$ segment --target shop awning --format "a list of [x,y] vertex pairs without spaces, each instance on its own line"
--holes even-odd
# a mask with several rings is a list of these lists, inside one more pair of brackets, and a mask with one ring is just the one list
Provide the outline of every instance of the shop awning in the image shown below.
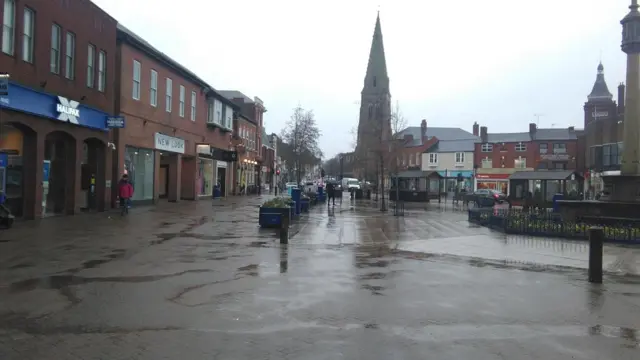
[[401,172],[397,174],[398,175],[394,174],[390,177],[394,178],[398,177],[399,178],[426,178],[436,176],[439,178],[441,178],[437,171],[433,171],[411,170],[407,170]]
[[584,178],[577,172],[570,170],[542,170],[540,171],[520,171],[516,172],[509,177],[509,180],[569,180],[573,177],[580,180]]

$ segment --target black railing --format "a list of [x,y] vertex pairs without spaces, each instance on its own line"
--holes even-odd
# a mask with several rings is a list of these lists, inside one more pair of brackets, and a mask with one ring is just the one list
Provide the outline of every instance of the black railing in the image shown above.
[[539,211],[533,212],[513,209],[475,208],[468,210],[468,221],[485,226],[511,234],[516,234],[551,237],[559,237],[573,239],[588,239],[589,227],[598,226],[604,229],[605,241],[630,244],[640,244],[640,221],[625,219],[608,219],[599,222],[597,218],[575,222],[563,221],[559,214],[548,211]]

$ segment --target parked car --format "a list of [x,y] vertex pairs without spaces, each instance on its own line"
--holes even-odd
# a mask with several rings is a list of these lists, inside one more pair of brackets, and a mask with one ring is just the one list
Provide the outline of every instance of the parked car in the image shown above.
[[508,201],[507,196],[499,191],[488,189],[478,189],[478,190],[466,196],[466,201],[471,207],[473,206],[480,207],[493,206],[496,204],[501,204]]

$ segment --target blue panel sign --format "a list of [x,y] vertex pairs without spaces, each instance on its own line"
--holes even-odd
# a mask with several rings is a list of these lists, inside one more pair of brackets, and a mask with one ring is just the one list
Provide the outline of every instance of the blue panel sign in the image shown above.
[[43,163],[43,182],[47,182],[49,181],[50,171],[50,161],[46,160]]
[[442,177],[447,178],[455,178],[459,176],[459,175],[464,178],[470,178],[474,175],[472,170],[445,170],[443,171],[438,171],[438,172]]
[[39,116],[58,121],[99,130],[108,131],[106,124],[107,113],[79,103],[78,101],[34,90],[9,81],[8,91],[8,95],[0,95],[0,107],[6,108]]
[[106,120],[106,127],[109,128],[125,128],[125,118],[121,116],[117,117],[107,117]]

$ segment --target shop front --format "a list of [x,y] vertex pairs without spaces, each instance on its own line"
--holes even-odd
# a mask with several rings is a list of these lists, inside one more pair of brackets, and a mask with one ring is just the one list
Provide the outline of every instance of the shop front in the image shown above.
[[474,186],[474,191],[481,189],[487,189],[499,191],[505,194],[508,194],[508,190],[509,178],[511,174],[476,174]]
[[212,197],[214,188],[217,183],[216,174],[217,167],[216,162],[213,158],[211,153],[211,149],[209,145],[197,145],[196,149],[198,156],[197,163],[196,186],[196,193],[199,198],[208,197]]
[[[156,177],[157,183],[158,198],[168,199],[171,202],[176,202],[183,198],[182,192],[183,190],[183,182],[188,182],[189,177],[194,180],[195,171],[191,174],[187,168],[183,173],[184,162],[183,155],[185,151],[186,144],[184,139],[167,135],[159,132],[154,134],[155,149],[160,162],[156,168],[159,171]],[[188,190],[186,186],[184,190]]]
[[441,192],[454,193],[463,189],[470,190],[473,184],[473,170],[443,170],[437,172],[443,178]]
[[[72,215],[83,209],[105,211],[110,195],[111,168],[106,165],[110,163],[112,146],[109,142],[108,131],[111,126],[109,114],[68,98],[32,89],[10,81],[5,92],[0,97],[0,152],[6,155],[6,161],[0,173],[4,174],[3,185],[6,198],[5,204],[17,218],[32,219],[54,215]],[[124,126],[124,120],[116,127]]]
[[155,152],[151,149],[139,148],[127,145],[125,146],[124,163],[124,174],[127,174],[134,188],[134,192],[132,201],[139,203],[146,203],[151,204],[154,200],[155,157]]

